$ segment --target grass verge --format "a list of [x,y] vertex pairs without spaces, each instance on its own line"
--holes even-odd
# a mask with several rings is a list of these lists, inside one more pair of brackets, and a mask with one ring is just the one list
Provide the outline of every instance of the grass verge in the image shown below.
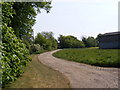
[[21,77],[19,78],[14,82],[10,84],[9,83],[9,88],[69,88],[70,86],[68,79],[59,72],[52,69],[44,65],[38,61],[38,55],[31,55],[32,60],[29,64],[25,69],[25,71]]
[[53,54],[53,56],[64,59],[72,61],[74,61],[87,64],[99,66],[106,67],[120,67],[120,62],[118,57],[118,53],[120,50],[120,49],[106,49],[90,48],[84,48],[82,49],[65,49],[57,52]]

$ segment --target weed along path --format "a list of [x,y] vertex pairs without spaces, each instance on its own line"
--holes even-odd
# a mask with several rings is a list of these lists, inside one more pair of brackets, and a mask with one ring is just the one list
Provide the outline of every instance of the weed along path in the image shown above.
[[59,59],[55,57],[52,56],[53,53],[59,51],[57,50],[53,51],[52,51],[41,54],[38,56],[39,60],[44,64],[56,70],[57,70],[65,75],[70,81],[71,87],[74,88],[118,88],[118,69],[116,68],[105,68],[92,66],[84,64],[74,62],[61,59]]

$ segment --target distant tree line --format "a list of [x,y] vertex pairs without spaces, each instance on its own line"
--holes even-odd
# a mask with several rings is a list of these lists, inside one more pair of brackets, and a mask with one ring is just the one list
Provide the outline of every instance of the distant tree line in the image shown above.
[[59,48],[80,48],[85,47],[84,43],[76,38],[76,37],[70,35],[68,36],[59,35],[61,36],[58,38],[59,46]]
[[82,38],[83,44],[84,42],[85,47],[94,47],[98,46],[98,40],[93,37],[91,37],[89,36],[88,38],[84,37]]
[[90,37],[82,37],[82,40],[79,40],[75,37],[71,35],[65,36],[61,35],[57,38],[59,39],[57,41],[53,36],[53,32],[41,32],[40,34],[39,32],[35,38],[35,44],[39,44],[41,48],[42,49],[47,50],[51,50],[59,48],[63,49],[64,48],[78,48],[93,47],[97,47],[98,46],[98,42],[97,38],[92,37],[88,36]]
[[89,38],[83,37],[82,40],[79,40],[75,37],[70,35],[68,36],[59,35],[61,36],[58,38],[58,47],[61,48],[79,48],[90,47],[94,47],[98,46],[98,40],[93,37],[87,37]]

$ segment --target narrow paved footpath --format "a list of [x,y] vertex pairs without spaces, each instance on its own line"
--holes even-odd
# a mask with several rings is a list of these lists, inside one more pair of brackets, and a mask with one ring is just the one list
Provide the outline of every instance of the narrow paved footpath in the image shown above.
[[118,69],[116,68],[107,68],[97,67],[89,65],[78,63],[74,62],[61,59],[56,58],[52,56],[53,53],[59,50],[54,50],[56,51],[47,52],[39,55],[38,57],[40,61],[41,62],[46,65],[56,70],[57,70],[65,75],[69,80],[72,88],[118,88]]

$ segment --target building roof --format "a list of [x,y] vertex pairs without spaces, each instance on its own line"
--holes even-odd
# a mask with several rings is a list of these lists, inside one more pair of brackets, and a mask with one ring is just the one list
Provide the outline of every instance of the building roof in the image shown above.
[[111,35],[116,35],[120,34],[120,31],[116,32],[113,32],[102,34],[102,36]]

